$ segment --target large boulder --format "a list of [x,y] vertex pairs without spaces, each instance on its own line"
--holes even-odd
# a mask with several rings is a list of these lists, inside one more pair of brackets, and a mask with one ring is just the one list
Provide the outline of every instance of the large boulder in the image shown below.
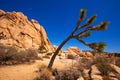
[[0,39],[0,44],[7,45],[17,46],[18,47],[27,49],[28,48],[34,48],[38,49],[41,45],[43,47],[48,51],[53,51],[54,49],[49,40],[46,34],[45,30],[37,21],[33,20],[29,21],[25,15],[23,13],[19,12],[5,12],[2,10],[0,10],[0,33],[3,32],[1,33],[5,35],[5,36],[1,38]]
[[68,47],[70,48],[66,49],[67,50],[63,52],[67,55],[69,55],[70,54],[75,56],[79,54],[82,54],[82,52],[79,48],[75,47]]
[[82,57],[92,57],[94,55],[89,51],[83,51],[78,48],[78,47],[73,46],[68,48],[67,47],[66,51],[63,52],[67,55],[71,54],[69,55],[77,56],[78,55]]

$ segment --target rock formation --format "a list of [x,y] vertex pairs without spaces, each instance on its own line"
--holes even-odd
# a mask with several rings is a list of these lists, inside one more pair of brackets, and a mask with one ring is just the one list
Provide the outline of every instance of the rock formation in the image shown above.
[[79,56],[88,57],[92,57],[93,56],[91,52],[87,51],[83,51],[81,50],[77,47],[68,47],[70,48],[66,49],[67,50],[63,52],[67,55],[70,54],[74,56],[79,55]]
[[66,54],[70,54],[74,55],[74,56],[82,53],[82,52],[79,48],[75,47],[70,47],[67,49],[66,50],[64,53]]
[[[25,15],[23,13],[19,12],[5,12],[1,10],[0,11],[0,33],[3,35],[0,35],[0,44],[6,45],[10,45],[15,46],[22,48],[34,48],[38,49],[41,45],[42,46],[48,51],[53,51],[54,49],[49,40],[48,39],[48,38],[44,29],[37,21],[33,20],[29,21]],[[3,37],[1,36],[4,35]]]

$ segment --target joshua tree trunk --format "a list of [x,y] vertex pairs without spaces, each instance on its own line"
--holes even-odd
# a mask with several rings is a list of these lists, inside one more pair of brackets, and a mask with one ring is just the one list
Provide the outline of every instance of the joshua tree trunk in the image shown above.
[[72,38],[71,35],[69,36],[62,42],[54,53],[48,65],[48,68],[52,68],[52,66],[56,57],[61,49],[67,41],[68,41]]

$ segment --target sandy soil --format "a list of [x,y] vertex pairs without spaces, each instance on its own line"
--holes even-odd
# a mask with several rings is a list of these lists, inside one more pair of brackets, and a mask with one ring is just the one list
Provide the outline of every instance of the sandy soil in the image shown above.
[[[49,61],[49,59],[45,59],[42,61],[38,60],[34,63],[30,64],[22,64],[18,65],[4,66],[0,66],[0,80],[32,80],[38,75],[36,74],[38,73],[34,72],[38,70],[38,66],[39,64],[43,64],[47,65]],[[69,59],[65,59],[59,60],[61,59],[56,59],[53,67],[59,69],[68,68],[73,62],[73,61]]]

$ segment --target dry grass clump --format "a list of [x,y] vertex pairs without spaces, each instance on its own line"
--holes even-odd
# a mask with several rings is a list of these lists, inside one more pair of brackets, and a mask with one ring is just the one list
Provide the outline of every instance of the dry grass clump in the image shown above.
[[37,54],[35,50],[31,49],[25,49],[27,50],[23,49],[25,50],[19,50],[21,49],[11,46],[0,46],[0,64],[9,64],[7,65],[11,64],[15,64],[27,62],[31,62],[31,60],[35,60],[37,58]]
[[84,69],[90,69],[93,64],[93,59],[84,57],[82,58],[80,58],[77,62],[77,68],[81,71]]
[[54,53],[51,52],[47,52],[49,53],[46,53],[46,55],[50,56]]
[[112,80],[114,79],[109,79],[111,78],[107,76],[103,76],[103,80]]
[[48,55],[44,55],[43,58],[51,59],[50,58],[50,56]]
[[76,68],[72,68],[61,70],[54,69],[52,70],[48,69],[46,65],[42,64],[40,66],[39,64],[38,76],[33,80],[76,80],[81,76],[81,72]]
[[33,80],[53,80],[52,70],[51,72],[50,68],[49,70],[46,65],[42,64],[40,66],[39,64],[38,76]]
[[76,80],[81,76],[81,72],[75,68],[69,68],[71,69],[61,70],[60,71],[54,70],[53,73],[55,77],[55,80]]
[[120,66],[120,57],[116,59],[116,63],[115,63],[119,68]]
[[67,57],[67,59],[75,59],[75,56],[72,54],[68,54]]
[[111,67],[110,63],[111,64],[112,59],[107,56],[107,55],[102,54],[100,55],[95,56],[94,60],[95,62],[95,64],[98,69],[101,73],[101,76],[103,76],[103,80],[111,80],[109,77],[109,73],[113,72],[114,74],[115,70]]
[[119,80],[120,80],[120,74],[116,74],[116,78]]
[[112,57],[111,59],[108,55],[102,54],[97,54],[99,55],[95,55],[93,58],[95,64],[100,63],[109,63],[109,65],[112,61]]

